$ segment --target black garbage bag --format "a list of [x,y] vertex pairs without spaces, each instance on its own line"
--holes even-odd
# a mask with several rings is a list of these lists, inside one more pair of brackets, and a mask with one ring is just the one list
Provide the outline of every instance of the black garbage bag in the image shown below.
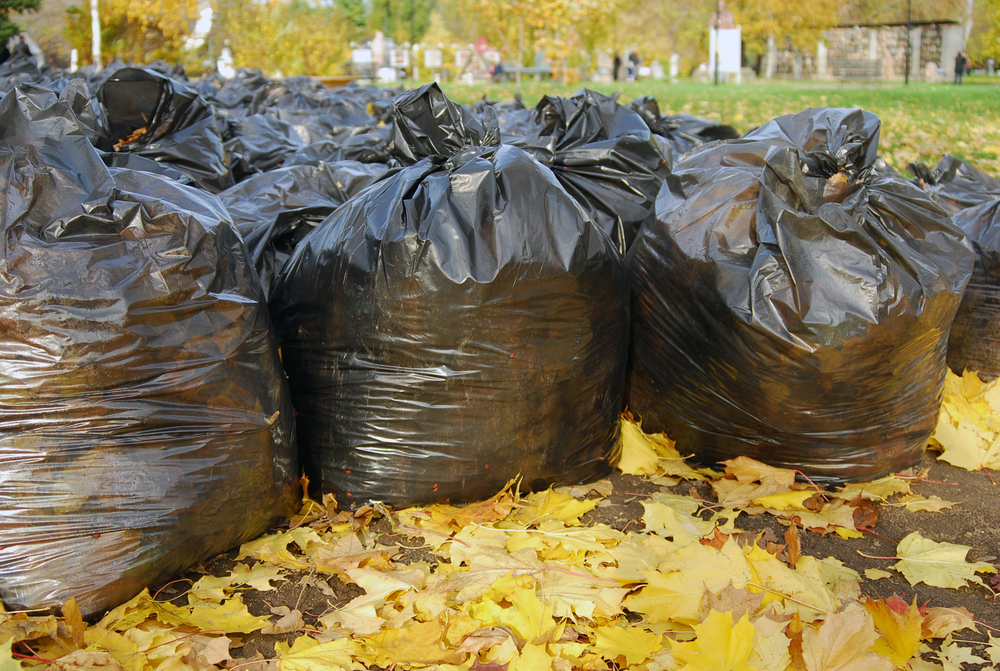
[[386,169],[355,162],[343,162],[335,164],[302,165],[278,169],[255,176],[219,194],[220,199],[226,207],[249,249],[265,295],[269,294],[271,285],[298,243],[317,225],[338,207],[375,180]]
[[976,254],[973,272],[950,332],[947,357],[949,367],[959,375],[968,370],[977,372],[983,381],[991,381],[1000,377],[1000,197],[992,201],[964,209],[953,216],[954,222],[969,238]]
[[246,248],[217,197],[146,172],[106,168],[67,105],[50,94],[28,94],[15,90],[0,100],[0,171],[9,177],[2,194],[6,214],[0,280],[0,476],[0,599],[7,608],[32,610],[59,606],[73,596],[86,616],[109,608],[197,563],[256,536],[297,509],[297,472],[293,415],[268,315]]
[[229,157],[235,181],[239,182],[258,172],[266,172],[282,165],[287,157],[306,146],[305,142],[289,123],[261,114],[254,114],[243,119],[235,125],[232,137],[225,142],[225,149]]
[[942,395],[948,332],[972,268],[973,254],[964,236],[934,202],[877,157],[879,118],[861,110],[816,108],[774,120],[737,141],[709,145],[688,155],[674,168],[683,192],[665,187],[657,201],[657,222],[643,228],[627,259],[632,275],[632,337],[626,401],[647,431],[665,431],[685,451],[708,464],[742,455],[829,481],[872,477],[914,465],[935,425]]
[[914,181],[948,212],[953,215],[965,209],[1000,199],[1000,180],[984,173],[962,159],[946,154],[933,169],[921,163],[912,162],[906,167],[917,177]]
[[646,124],[634,111],[618,104],[614,98],[584,88],[571,97],[545,96],[535,108],[532,127],[524,139],[516,139],[511,143],[526,150],[551,169],[566,189],[585,209],[598,225],[617,242],[622,253],[629,247],[642,223],[653,218],[656,197],[670,170]]
[[[675,157],[679,157],[703,143],[703,138],[680,131],[681,121],[662,115],[657,101],[654,96],[644,96],[629,102],[629,108],[639,114],[656,137],[663,138],[667,142],[660,144],[661,151],[667,160],[668,164],[672,166],[675,161]],[[737,133],[732,137],[738,137]]]
[[519,474],[526,488],[587,481],[605,474],[616,459],[627,339],[627,281],[624,264],[611,239],[592,222],[547,169],[518,148],[499,144],[496,122],[483,124],[446,98],[433,83],[396,101],[394,152],[407,166],[353,197],[302,241],[275,284],[270,303],[298,416],[300,447],[311,478],[352,506],[376,499],[397,507],[440,501],[463,502],[487,498]]
[[96,90],[106,139],[97,146],[104,151],[127,151],[166,164],[190,177],[201,188],[216,194],[234,184],[228,161],[213,110],[198,95],[195,91],[179,81],[153,71],[136,68],[122,68],[112,75]]
[[383,164],[394,163],[390,153],[391,137],[391,128],[377,128],[336,141],[332,140],[323,140],[309,144],[288,156],[283,166],[287,167],[295,165],[317,165],[321,162],[357,161],[362,163]]

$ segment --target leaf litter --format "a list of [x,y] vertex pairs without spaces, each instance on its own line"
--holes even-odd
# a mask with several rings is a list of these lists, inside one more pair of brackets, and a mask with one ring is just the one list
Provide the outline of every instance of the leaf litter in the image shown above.
[[[958,669],[964,664],[987,666],[1000,660],[1000,640],[962,606],[929,606],[896,594],[876,599],[862,595],[861,584],[928,585],[979,592],[985,603],[994,597],[996,567],[986,561],[967,561],[968,545],[930,540],[915,531],[901,540],[891,556],[867,556],[863,576],[837,559],[807,554],[801,540],[822,537],[845,543],[874,532],[882,506],[919,516],[948,510],[953,503],[911,491],[927,472],[902,473],[828,492],[785,471],[742,457],[720,464],[720,471],[691,466],[666,436],[648,434],[628,415],[623,420],[622,474],[607,481],[522,495],[515,481],[488,501],[464,507],[437,505],[392,512],[379,505],[341,512],[334,496],[304,500],[300,513],[284,528],[250,542],[151,594],[148,589],[89,625],[71,600],[61,614],[0,613],[0,669],[111,669],[178,671],[220,668],[277,671],[374,668],[513,671],[640,668],[652,671]],[[1000,392],[974,379],[949,375],[937,442],[948,462],[971,469],[992,466],[990,453],[1000,431],[991,417]],[[754,519],[784,527],[783,538],[764,525],[753,531]]]

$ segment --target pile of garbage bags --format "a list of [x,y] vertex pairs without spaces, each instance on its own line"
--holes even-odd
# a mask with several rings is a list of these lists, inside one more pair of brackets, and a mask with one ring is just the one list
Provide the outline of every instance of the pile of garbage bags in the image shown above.
[[949,330],[971,273],[974,256],[966,237],[934,201],[877,157],[879,119],[864,111],[819,108],[776,119],[734,141],[706,145],[689,153],[673,167],[678,185],[667,184],[657,199],[655,224],[643,228],[629,254],[633,307],[627,403],[649,432],[664,431],[686,452],[709,464],[742,455],[803,472],[815,480],[837,481],[873,477],[916,464],[936,423],[946,369],[945,358]]
[[305,76],[274,80],[250,70],[193,81],[166,63],[57,73],[14,58],[0,66],[0,144],[7,242],[0,257],[0,501],[0,599],[7,608],[48,609],[75,597],[86,615],[99,612],[263,531],[296,511],[300,471],[350,509],[376,501],[392,506],[480,500],[518,479],[522,490],[591,481],[608,473],[620,455],[620,415],[627,406],[649,432],[663,431],[706,465],[742,454],[828,482],[867,478],[914,464],[936,422],[946,366],[1000,377],[1000,181],[949,155],[935,169],[911,165],[917,180],[906,180],[877,157],[879,120],[863,110],[812,109],[775,120],[741,137],[731,125],[662,112],[652,96],[628,103],[587,89],[526,108],[522,101],[457,106],[434,84],[410,91],[360,86],[330,89]]

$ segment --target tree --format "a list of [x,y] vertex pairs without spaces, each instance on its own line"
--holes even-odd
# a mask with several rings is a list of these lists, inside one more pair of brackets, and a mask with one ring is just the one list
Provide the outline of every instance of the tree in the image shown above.
[[736,0],[729,5],[737,24],[741,24],[744,50],[761,56],[765,55],[768,39],[772,36],[779,37],[794,49],[807,50],[814,48],[821,31],[836,26],[838,22],[838,0]]
[[26,11],[33,11],[38,9],[40,5],[40,0],[0,0],[0,42],[4,43],[12,37],[19,35],[21,31],[17,24],[10,20],[10,15],[22,13]]
[[516,54],[519,44],[523,44],[522,59],[527,59],[535,50],[544,49],[560,79],[572,79],[574,74],[570,71],[571,57],[574,53],[607,45],[613,18],[618,9],[619,1],[585,0],[459,0],[458,7],[473,18],[473,23],[488,40],[501,43],[507,51]]
[[420,41],[429,26],[430,14],[434,7],[434,0],[371,0],[368,15],[368,27],[371,34],[378,30],[388,37],[392,38],[398,45],[407,42],[414,43]]
[[[101,0],[101,29],[102,51],[105,57],[145,64],[157,58],[170,62],[180,62],[184,57],[184,45],[189,33],[189,27],[197,16],[197,0]],[[90,54],[91,36],[90,11],[74,5],[67,10],[64,34],[68,42],[82,54]]]
[[976,0],[973,28],[968,47],[971,58],[978,63],[984,64],[989,58],[1000,62],[1000,0]]
[[641,44],[644,57],[648,60],[659,58],[665,60],[675,53],[679,54],[681,71],[689,71],[703,61],[708,51],[708,28],[714,5],[710,2],[692,2],[688,0],[656,0],[642,3],[621,14],[617,19],[615,31],[620,37],[619,42]]
[[349,45],[352,27],[350,19],[345,19],[340,5],[320,6],[301,0],[259,2],[255,0],[217,0],[218,13],[212,36],[215,41],[227,40],[236,66],[260,69],[268,73],[280,72],[284,75],[306,74],[316,76],[343,74],[349,55]]

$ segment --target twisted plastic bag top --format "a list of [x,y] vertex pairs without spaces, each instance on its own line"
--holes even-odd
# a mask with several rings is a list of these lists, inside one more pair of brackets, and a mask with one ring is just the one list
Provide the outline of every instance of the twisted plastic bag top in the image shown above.
[[395,101],[395,152],[413,164],[383,178],[347,202],[302,241],[275,284],[270,303],[298,416],[299,438],[310,477],[351,507],[376,499],[395,506],[448,501],[455,503],[486,499],[520,474],[524,489],[596,479],[608,472],[617,452],[628,326],[627,278],[623,261],[610,240],[586,215],[546,168],[519,148],[497,144],[491,131],[445,98],[437,86],[427,86]]
[[816,108],[775,120],[737,140],[696,149],[675,166],[680,188],[663,188],[657,203],[657,224],[645,227],[628,258],[633,275],[632,369],[627,396],[631,410],[642,416],[645,430],[664,431],[707,463],[743,454],[822,479],[842,480],[873,476],[914,464],[935,424],[943,382],[948,331],[971,272],[973,255],[965,237],[933,201],[877,158],[878,118],[860,110]]

